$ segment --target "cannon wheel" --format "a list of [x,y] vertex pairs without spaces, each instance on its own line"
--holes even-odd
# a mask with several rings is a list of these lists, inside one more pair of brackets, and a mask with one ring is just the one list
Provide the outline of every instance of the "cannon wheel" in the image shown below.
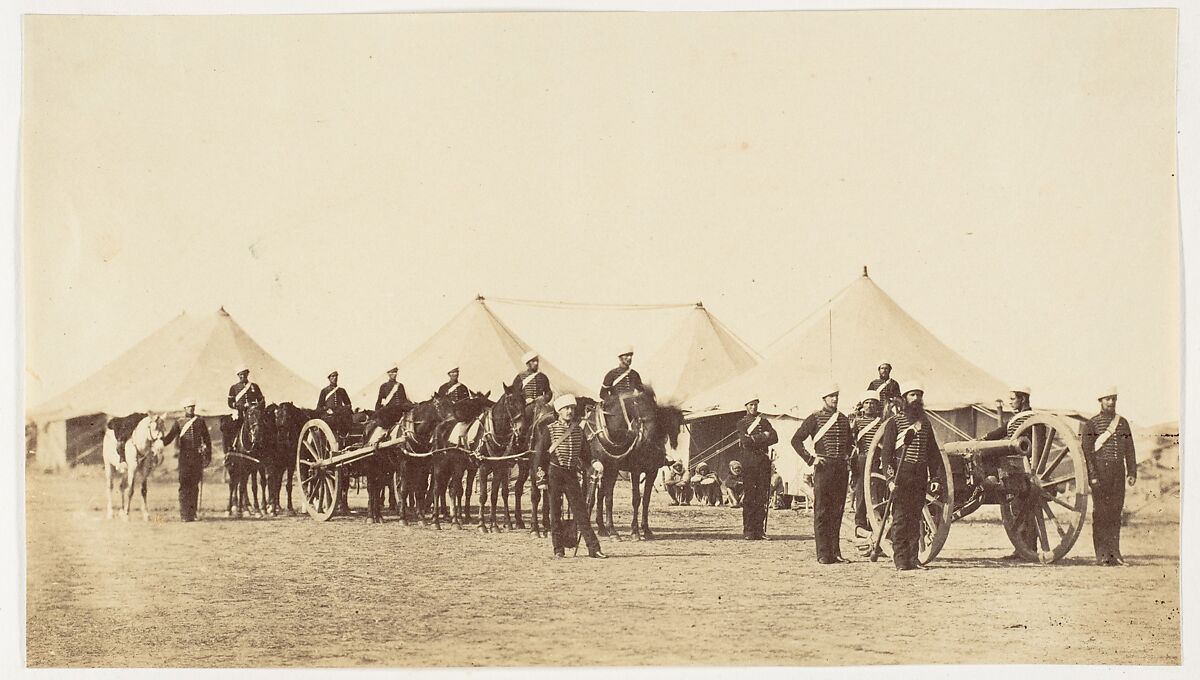
[[331,459],[335,453],[337,440],[330,426],[322,420],[314,419],[307,422],[302,426],[297,448],[297,465],[296,474],[300,481],[301,494],[305,502],[305,510],[314,518],[321,521],[327,521],[332,517],[343,482],[343,475],[335,468],[322,466],[318,463]]
[[[1027,492],[1013,496],[1001,502],[1001,515],[1007,535],[1019,555],[1025,559],[1046,564],[1056,562],[1069,552],[1083,529],[1087,513],[1089,492],[1086,463],[1079,439],[1067,418],[1050,414],[1035,414],[1022,423],[1012,438],[1029,437],[1032,446],[1029,464]],[[1033,542],[1018,526],[1033,522]]]
[[[920,532],[918,559],[921,564],[926,564],[936,557],[948,537],[954,508],[954,495],[953,480],[947,454],[941,451],[941,468],[938,480],[942,488],[936,496],[927,490]],[[868,510],[868,518],[874,532],[883,522],[883,535],[887,536],[892,520],[891,516],[883,516],[890,494],[889,484],[893,479],[886,474],[886,467],[881,458],[885,420],[872,438],[866,458],[864,471],[866,475],[864,491]]]

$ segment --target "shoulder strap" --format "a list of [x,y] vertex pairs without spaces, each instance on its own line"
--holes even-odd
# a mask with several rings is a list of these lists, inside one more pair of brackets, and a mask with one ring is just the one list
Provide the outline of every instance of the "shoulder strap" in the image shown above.
[[335,387],[326,394],[323,400],[324,403],[329,403],[330,398],[337,395],[339,388]]
[[541,372],[534,372],[528,376],[523,379],[522,384],[523,387],[527,387]]
[[235,396],[234,401],[235,404],[243,398],[248,392],[254,383],[248,382],[244,388]]
[[565,432],[561,435],[553,442],[548,450],[548,453],[552,453],[556,451],[561,444],[570,436],[576,427],[576,425],[572,423]]
[[823,438],[837,421],[842,414],[836,411],[823,426],[818,431],[813,438],[813,442],[814,446],[823,439]]
[[857,441],[861,442],[862,438],[870,434],[880,421],[880,417],[876,417],[861,430],[857,438]]
[[629,376],[633,369],[629,368],[622,373],[613,380],[609,387],[614,387],[624,379]]
[[1108,426],[1097,438],[1094,445],[1094,450],[1098,450],[1105,445],[1110,438],[1114,435],[1118,426],[1122,418],[1118,413],[1113,419]]
[[384,399],[382,404],[385,405],[389,404],[395,395],[397,391],[399,386],[399,382],[396,382],[392,387],[390,391]]
[[746,435],[749,435],[757,428],[761,421],[761,416],[756,416],[752,422],[750,423],[745,432]]
[[194,416],[186,422],[181,431],[179,437],[180,439],[189,432],[191,428],[195,422],[198,416]]

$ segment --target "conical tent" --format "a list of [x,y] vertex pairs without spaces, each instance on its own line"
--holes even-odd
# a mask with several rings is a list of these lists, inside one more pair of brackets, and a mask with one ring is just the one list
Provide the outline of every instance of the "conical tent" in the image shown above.
[[[496,317],[482,298],[477,298],[464,307],[458,314],[419,347],[398,363],[398,379],[404,386],[410,400],[419,401],[428,398],[447,378],[448,369],[457,366],[460,370],[460,381],[472,390],[491,393],[493,398],[499,395],[503,385],[510,383],[518,372],[525,368],[520,358],[532,348]],[[554,394],[570,393],[579,396],[596,396],[557,367],[542,353],[539,368],[549,378]],[[351,399],[355,404],[368,408],[374,405],[379,385],[388,378],[384,369],[375,380],[362,387]]]
[[679,324],[668,340],[638,368],[646,381],[654,387],[661,400],[672,402],[684,402],[689,398],[725,382],[755,366],[760,358],[726,327],[698,303]]
[[768,414],[803,416],[820,406],[820,391],[831,381],[839,384],[850,405],[877,375],[877,365],[885,361],[893,365],[892,375],[902,386],[917,379],[924,384],[926,405],[933,410],[949,410],[973,404],[990,404],[1008,391],[1001,381],[953,351],[907,313],[865,274],[854,282],[778,342],[758,366],[709,391],[689,399],[685,406],[692,411],[730,412],[742,409],[749,394],[759,395],[761,411]]
[[68,466],[68,451],[88,451],[97,448],[102,431],[95,428],[95,414],[120,415],[141,411],[178,412],[185,397],[195,399],[198,415],[214,416],[229,412],[226,401],[229,387],[237,381],[236,368],[243,364],[251,370],[251,379],[260,385],[268,402],[296,401],[303,403],[315,398],[318,389],[286,367],[256,343],[224,309],[205,316],[181,314],[76,386],[42,404],[30,409],[26,417],[38,424],[37,462],[46,470]]

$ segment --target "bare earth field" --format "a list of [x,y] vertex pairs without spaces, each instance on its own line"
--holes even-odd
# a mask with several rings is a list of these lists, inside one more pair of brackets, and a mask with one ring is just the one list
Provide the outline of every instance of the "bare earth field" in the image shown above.
[[[609,560],[552,560],[549,543],[521,531],[497,534],[403,526],[392,516],[380,527],[353,516],[321,524],[305,517],[230,520],[218,515],[225,488],[205,484],[205,522],[179,523],[175,486],[164,482],[151,487],[152,522],[105,520],[102,477],[88,473],[56,476],[27,474],[27,665],[57,667],[680,665],[833,665],[935,663],[1110,664],[1176,664],[1180,663],[1178,523],[1149,516],[1125,527],[1122,544],[1131,567],[1092,567],[1091,536],[1086,529],[1067,560],[1050,568],[1000,560],[1011,548],[991,511],[955,524],[946,547],[929,571],[897,573],[889,562],[821,566],[814,559],[810,513],[772,511],[769,543],[741,540],[739,509],[667,506],[665,494],[655,493],[650,520],[658,538],[645,542],[602,540]],[[616,522],[628,531],[628,485],[620,485]],[[846,541],[842,552],[854,560],[855,549]]]

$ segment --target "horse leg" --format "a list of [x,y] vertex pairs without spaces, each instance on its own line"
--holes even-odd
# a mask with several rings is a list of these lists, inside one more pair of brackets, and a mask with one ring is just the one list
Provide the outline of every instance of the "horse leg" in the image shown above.
[[288,465],[286,472],[287,509],[289,515],[295,515],[295,511],[293,505],[293,485],[296,465]]
[[452,524],[458,529],[462,529],[461,499],[463,490],[462,487],[464,468],[456,461],[448,480],[451,504],[452,502]]
[[531,527],[529,533],[537,537],[541,537],[541,523],[539,519],[541,508],[542,495],[536,483],[532,483],[530,491],[531,507]]
[[442,513],[445,508],[445,500],[444,496],[446,487],[444,461],[439,461],[433,465],[431,472],[432,502],[432,508],[433,522],[435,529],[441,530]]
[[489,492],[490,507],[489,512],[490,516],[489,527],[491,531],[499,532],[500,528],[496,520],[497,508],[499,497],[501,484],[506,483],[500,469],[494,467],[490,470],[491,482]]
[[149,521],[149,517],[147,501],[147,493],[148,471],[143,472],[140,486],[141,506],[144,521]]
[[609,532],[618,540],[622,540],[614,525],[612,513],[613,513],[614,493],[616,484],[618,477],[618,471],[614,465],[611,470],[606,467],[602,478],[603,502],[605,510],[605,518]]
[[643,540],[639,524],[639,512],[641,504],[641,473],[635,469],[630,471],[632,503],[633,513],[631,524],[631,533],[636,540]]
[[[509,506],[509,500],[510,490],[509,486],[510,482],[511,466],[505,464],[502,470],[502,483],[501,487],[504,505],[505,519],[504,527],[508,530],[514,530],[514,525]],[[518,506],[518,517],[520,517],[519,504]]]
[[128,521],[132,502],[132,497],[135,491],[135,481],[136,467],[132,464],[128,464],[126,473],[122,477],[121,495],[122,497],[122,521]]
[[642,534],[644,539],[650,539],[654,537],[649,526],[648,519],[648,514],[655,473],[646,472],[643,484],[643,488],[641,508],[642,518]]
[[114,515],[112,499],[112,489],[114,481],[113,473],[113,467],[108,463],[104,462],[105,470],[106,489],[107,505],[107,512],[106,516],[108,519],[112,519]]
[[489,473],[489,468],[487,464],[481,464],[478,470],[478,493],[480,502],[479,513],[479,530],[484,533],[487,533],[486,519],[485,510],[486,512],[487,488],[487,481]]
[[472,495],[478,470],[478,466],[472,466],[468,465],[466,472],[466,480],[464,486],[465,495],[464,508],[464,522],[470,522],[470,515]]
[[528,464],[518,463],[516,479],[513,484],[513,490],[515,494],[515,505],[516,529],[526,529],[523,517],[522,500],[525,482],[528,477]]

